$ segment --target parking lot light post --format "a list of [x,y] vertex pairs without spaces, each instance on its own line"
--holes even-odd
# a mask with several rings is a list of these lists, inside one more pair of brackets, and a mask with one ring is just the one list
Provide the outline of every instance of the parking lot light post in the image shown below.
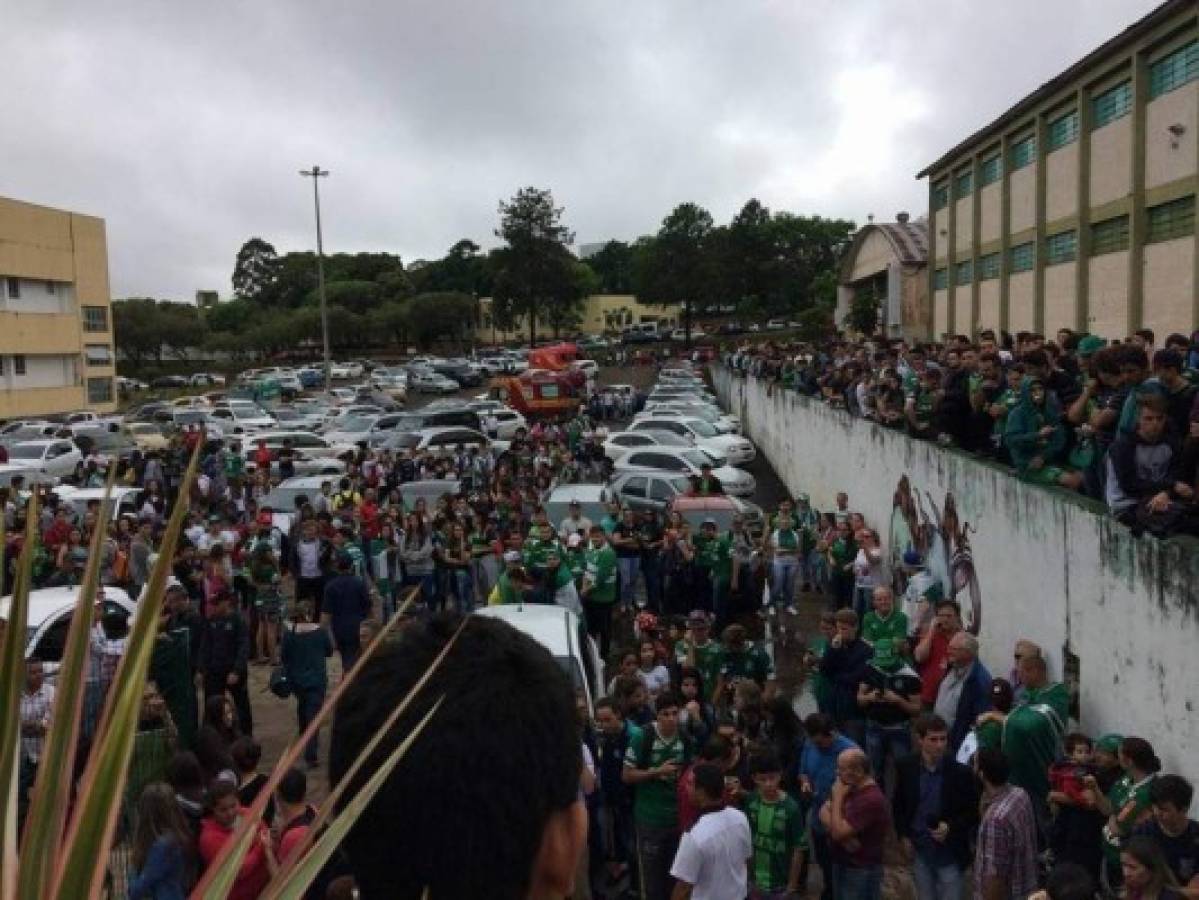
[[311,170],[300,170],[301,176],[313,178],[317,241],[318,288],[323,344],[323,363],[325,391],[327,395],[331,388],[331,363],[325,283],[323,267],[323,247],[319,195],[319,178],[328,176],[329,172],[314,164]]

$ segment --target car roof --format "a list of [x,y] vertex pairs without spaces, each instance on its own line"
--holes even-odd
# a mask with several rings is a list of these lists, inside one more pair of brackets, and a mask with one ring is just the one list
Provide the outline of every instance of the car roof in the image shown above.
[[672,509],[682,512],[687,511],[697,511],[738,510],[742,509],[734,497],[723,495],[695,496],[679,495],[671,500]]
[[[106,488],[77,488],[64,485],[51,488],[54,493],[64,500],[89,500],[94,499],[103,500]],[[138,487],[120,486],[113,486],[112,491],[112,498],[118,499],[132,493],[140,493],[143,489]]]
[[572,611],[556,605],[519,603],[484,607],[475,611],[476,615],[484,615],[504,621],[539,643],[555,656],[573,656],[577,652],[575,646],[578,629],[578,617]]
[[280,489],[310,488],[314,487],[318,489],[324,482],[332,482],[337,480],[333,476],[327,475],[319,475],[317,476],[298,476],[281,481],[273,490]]
[[13,445],[14,447],[25,446],[39,446],[44,447],[53,444],[61,443],[65,442],[69,443],[69,439],[65,438],[46,438],[42,439],[34,439],[17,442]]
[[[75,606],[78,602],[79,586],[60,586],[31,591],[29,595],[29,610],[27,619],[29,627],[36,628],[62,611]],[[131,615],[135,609],[135,605],[124,590],[109,586],[104,586],[105,601],[110,600],[126,609]],[[0,619],[7,620],[11,606],[12,596],[0,597]]]
[[574,499],[583,502],[605,502],[610,496],[604,484],[569,484],[556,486],[545,499],[545,504],[552,503],[569,502]]

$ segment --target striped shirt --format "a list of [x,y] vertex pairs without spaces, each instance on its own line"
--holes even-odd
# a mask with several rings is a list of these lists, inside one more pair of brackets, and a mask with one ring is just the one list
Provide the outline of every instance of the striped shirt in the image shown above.
[[39,734],[25,734],[23,728],[27,725],[40,725],[47,730],[50,723],[51,709],[55,692],[52,686],[44,683],[34,692],[22,691],[20,695],[20,721],[22,726],[21,747],[23,755],[35,763],[39,761],[44,749],[45,731]]
[[1023,788],[1005,784],[995,794],[981,821],[974,867],[974,897],[978,900],[984,898],[984,886],[987,878],[996,877],[1003,878],[1007,886],[1006,896],[1014,900],[1023,900],[1037,890],[1037,829],[1030,799]]

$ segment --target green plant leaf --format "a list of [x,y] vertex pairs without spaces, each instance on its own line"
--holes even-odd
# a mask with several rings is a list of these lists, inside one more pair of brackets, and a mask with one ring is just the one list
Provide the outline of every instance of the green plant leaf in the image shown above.
[[49,897],[56,865],[61,861],[60,848],[71,797],[71,773],[75,772],[75,762],[86,692],[86,679],[90,653],[90,637],[95,618],[95,594],[99,584],[104,528],[99,524],[108,522],[111,515],[111,490],[115,481],[115,467],[111,466],[109,472],[97,522],[89,547],[87,563],[77,597],[57,678],[50,726],[39,763],[21,848],[18,883],[20,896],[30,898]]
[[[29,596],[28,585],[31,576],[33,545],[37,539],[38,503],[35,495],[30,502],[21,554],[18,560],[13,594],[9,604],[3,640],[0,644],[0,800],[0,898],[7,900],[16,896],[18,854],[16,821],[20,736],[20,694],[24,681],[24,654],[27,629]],[[0,516],[0,547],[6,546],[3,521]]]
[[[100,895],[117,818],[120,810],[141,709],[143,691],[157,633],[166,582],[189,504],[183,499],[173,508],[144,598],[138,602],[126,647],[108,693],[89,758],[79,785],[76,805],[61,852],[55,855],[55,879],[47,898],[92,897]],[[179,496],[186,499],[197,469],[200,448],[197,444],[180,485]],[[99,521],[107,522],[111,476]],[[72,622],[71,638],[79,622]],[[93,548],[93,555],[98,557],[98,546]],[[89,559],[89,576],[94,561]]]
[[351,669],[342,678],[302,735],[292,742],[277,763],[268,780],[260,790],[255,801],[240,819],[229,838],[207,868],[190,895],[195,900],[223,900],[230,891],[255,834],[255,825],[261,818],[270,799],[283,776],[297,761],[309,739],[316,735],[350,685],[376,650],[398,625],[403,614],[414,600],[419,587],[414,587],[398,613],[379,631]]
[[386,780],[438,710],[444,700],[444,696],[439,698],[412,731],[387,758],[349,802],[343,812],[333,820],[308,853],[301,857],[286,880],[273,889],[269,886],[262,896],[264,900],[302,900],[307,889]]

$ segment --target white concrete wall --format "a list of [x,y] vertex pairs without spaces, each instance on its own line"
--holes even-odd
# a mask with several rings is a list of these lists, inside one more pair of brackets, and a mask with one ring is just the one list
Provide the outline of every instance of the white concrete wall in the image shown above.
[[905,474],[923,501],[943,509],[947,492],[954,495],[959,520],[970,524],[969,540],[982,597],[981,630],[982,658],[994,675],[1008,674],[1014,641],[1025,636],[1045,647],[1055,679],[1061,677],[1064,647],[1079,656],[1081,727],[1093,736],[1111,731],[1150,739],[1167,770],[1199,777],[1199,721],[1191,691],[1199,672],[1199,556],[1193,545],[1136,538],[1095,507],[1061,493],[1019,482],[1009,471],[854,418],[809,399],[752,378],[732,378],[723,367],[712,368],[720,399],[746,424],[747,431],[792,493],[809,492],[817,509],[831,509],[835,491],[847,490],[851,503],[887,542],[897,483]]

